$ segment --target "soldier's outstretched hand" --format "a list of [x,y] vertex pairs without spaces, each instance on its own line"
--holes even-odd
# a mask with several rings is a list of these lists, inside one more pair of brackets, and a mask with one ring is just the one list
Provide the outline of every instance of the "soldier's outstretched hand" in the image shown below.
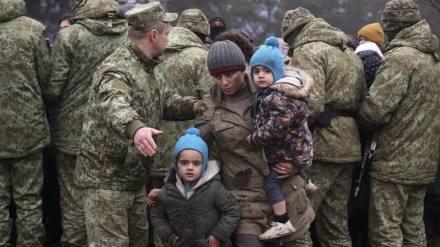
[[154,156],[155,155],[157,146],[153,138],[153,136],[158,135],[160,135],[164,132],[162,131],[147,127],[143,127],[136,131],[136,132],[133,139],[134,143],[136,146],[138,150],[143,156],[150,157]]

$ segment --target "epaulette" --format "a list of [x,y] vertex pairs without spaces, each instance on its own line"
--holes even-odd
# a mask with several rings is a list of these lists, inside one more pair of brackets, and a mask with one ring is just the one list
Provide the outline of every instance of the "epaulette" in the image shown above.
[[204,103],[206,108],[205,109],[203,112],[203,118],[205,121],[209,121],[213,118],[215,110],[216,110],[216,105],[212,100],[210,95],[205,95],[203,99],[203,103]]

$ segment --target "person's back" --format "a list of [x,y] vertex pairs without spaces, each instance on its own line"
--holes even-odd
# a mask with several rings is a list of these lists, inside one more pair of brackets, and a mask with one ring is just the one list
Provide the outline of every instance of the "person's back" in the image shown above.
[[[208,93],[213,83],[206,64],[208,50],[204,45],[202,40],[199,36],[207,37],[209,34],[209,25],[207,20],[203,13],[197,9],[189,9],[184,11],[178,20],[177,26],[172,29],[169,35],[169,41],[165,50],[161,58],[165,61],[154,68],[163,75],[165,84],[176,93],[182,96],[191,96],[197,99],[202,99],[203,95]],[[160,146],[156,155],[153,163],[150,168],[150,173],[153,180],[157,178],[161,181],[153,181],[152,187],[160,188],[163,184],[163,179],[167,174],[173,162],[169,154],[174,146],[174,140],[183,134],[186,129],[194,124],[194,120],[186,121],[168,121],[162,120],[160,123],[160,129],[166,133],[162,136],[158,136],[157,142]]]
[[45,100],[53,106],[53,113],[54,129],[52,133],[52,142],[55,149],[55,157],[57,165],[58,179],[60,186],[60,203],[62,211],[62,221],[63,233],[60,243],[85,245],[87,239],[81,194],[74,181],[75,164],[80,143],[80,138],[83,121],[94,73],[101,62],[121,45],[127,34],[127,21],[121,16],[119,4],[112,0],[100,0],[96,1],[76,1],[73,12],[73,25],[58,32],[55,38],[51,54],[51,66],[49,82],[44,91]]
[[[350,192],[352,171],[357,161],[361,160],[358,129],[354,117],[366,92],[363,67],[361,60],[346,46],[347,40],[346,35],[340,30],[331,26],[322,19],[315,18],[308,10],[300,8],[286,12],[282,27],[282,34],[285,41],[294,48],[290,64],[307,72],[314,80],[315,84],[311,92],[310,100],[307,105],[310,111],[309,125],[312,130],[314,151],[313,165],[307,170],[321,191],[310,198],[317,214],[316,219],[317,233],[320,243],[324,246],[352,246],[347,225],[347,214],[343,213],[335,215],[334,211],[347,212],[347,201]],[[299,246],[310,246],[312,242],[304,240]]]
[[15,222],[17,234],[17,246],[43,246],[45,231],[42,223],[41,200],[40,193],[43,182],[42,164],[43,148],[50,143],[49,128],[45,113],[41,90],[47,82],[49,63],[49,55],[44,36],[45,28],[41,23],[25,16],[26,12],[25,2],[21,0],[1,0],[0,5],[0,31],[1,35],[0,50],[0,101],[2,106],[0,110],[0,195],[0,246],[7,246],[9,242],[12,224],[9,214],[9,206],[12,200],[16,203],[17,218]]
[[[383,29],[389,41],[385,48],[386,52],[369,92],[358,114],[358,122],[369,131],[375,131],[374,139],[377,143],[376,153],[372,157],[370,172],[370,187],[369,230],[370,242],[372,246],[388,246],[393,245],[404,246],[426,246],[423,218],[423,199],[425,195],[427,185],[434,182],[438,162],[440,131],[440,100],[438,96],[440,92],[440,67],[439,63],[440,57],[435,53],[439,48],[438,38],[432,34],[429,24],[421,18],[417,4],[411,0],[392,0],[385,5],[381,18],[384,23]],[[386,205],[382,204],[385,200],[391,202]],[[383,234],[385,229],[388,234]]]

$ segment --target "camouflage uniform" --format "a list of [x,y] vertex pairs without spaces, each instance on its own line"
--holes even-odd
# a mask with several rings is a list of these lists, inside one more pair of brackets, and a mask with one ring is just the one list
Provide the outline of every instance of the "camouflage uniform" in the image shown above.
[[84,114],[89,94],[89,89],[93,78],[93,74],[100,63],[118,47],[126,36],[127,26],[127,21],[120,16],[120,8],[118,2],[111,0],[98,0],[96,1],[83,1],[75,6],[73,19],[75,20],[75,24],[59,32],[55,38],[54,44],[51,54],[51,68],[49,82],[43,94],[47,102],[54,105],[53,117],[55,126],[52,140],[55,150],[55,155],[57,164],[58,180],[60,187],[60,201],[62,217],[62,231],[61,245],[86,246],[86,234],[83,205],[80,191],[74,183],[74,173],[77,154],[80,143],[80,137]]
[[[307,105],[310,111],[309,126],[311,126],[314,146],[314,159],[312,165],[308,171],[315,184],[320,188],[318,193],[313,194],[311,201],[316,213],[316,229],[319,240],[322,246],[352,246],[347,224],[347,202],[350,192],[352,172],[355,164],[361,159],[359,134],[354,117],[356,112],[360,107],[360,103],[366,92],[363,67],[361,60],[345,46],[346,36],[342,31],[331,26],[322,19],[317,19],[307,10],[303,8],[297,8],[286,12],[281,30],[284,40],[288,41],[290,48],[293,53],[290,64],[307,72],[311,75],[315,82],[315,86],[311,91],[311,98]],[[313,246],[308,234],[296,242],[298,246]],[[332,118],[328,116],[333,114],[337,115]]]
[[440,73],[439,56],[434,53],[439,47],[439,41],[432,33],[428,23],[421,19],[417,4],[410,0],[393,0],[386,4],[382,16],[382,21],[386,23],[383,29],[390,41],[386,46],[386,52],[373,83],[358,115],[358,120],[364,127],[375,131],[377,144],[376,153],[373,157],[369,175],[371,179],[371,188],[369,214],[369,236],[372,246],[426,246],[423,218],[423,200],[427,185],[433,182],[436,176],[437,162],[440,146],[440,100],[438,96],[440,92]]
[[41,88],[46,84],[49,65],[49,56],[44,36],[45,26],[30,18],[25,17],[25,2],[21,0],[1,0],[0,5],[0,106],[0,242],[0,246],[7,246],[9,241],[12,227],[12,220],[9,214],[9,208],[12,198],[16,204],[16,225],[17,239],[16,246],[43,246],[45,232],[42,220],[42,204],[40,193],[43,183],[42,161],[43,149],[50,141],[49,128],[41,95]]
[[[186,120],[194,117],[193,106],[195,101],[191,98],[182,98],[172,94],[165,85],[161,74],[152,70],[159,62],[149,57],[136,45],[135,41],[130,38],[98,67],[92,85],[88,105],[85,114],[80,147],[76,167],[76,181],[83,190],[83,196],[85,208],[88,245],[105,246],[146,246],[148,241],[148,229],[145,185],[147,178],[147,169],[152,159],[143,156],[139,153],[133,141],[134,134],[141,128],[148,126],[156,128],[162,116],[166,119],[175,120]],[[172,21],[176,19],[177,15],[166,14],[159,2],[155,2],[138,6],[126,13],[126,17],[134,30],[143,30],[161,20]],[[147,42],[148,38],[143,38],[142,42]]]
[[[206,59],[208,50],[196,33],[200,33],[204,35],[209,35],[209,24],[204,14],[199,9],[189,9],[183,11],[177,23],[177,26],[172,29],[169,35],[169,42],[166,49],[161,57],[165,61],[154,68],[164,76],[166,85],[180,95],[185,96],[191,96],[201,100],[203,95],[208,93],[212,83],[212,79],[208,71]],[[164,134],[157,137],[158,149],[153,163],[150,167],[150,179],[147,185],[147,192],[154,188],[161,188],[164,184],[164,179],[173,163],[173,158],[172,154],[175,142],[185,132],[187,128],[194,125],[194,121],[168,121],[162,120],[159,125]],[[155,236],[155,247],[161,246],[161,240]]]

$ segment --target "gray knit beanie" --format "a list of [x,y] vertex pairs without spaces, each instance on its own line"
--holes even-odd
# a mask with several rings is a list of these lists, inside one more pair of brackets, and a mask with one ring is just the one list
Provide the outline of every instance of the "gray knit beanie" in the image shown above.
[[211,75],[219,74],[231,71],[245,71],[246,67],[245,57],[240,49],[235,43],[228,40],[223,41],[218,41],[213,44],[209,50],[207,58],[207,66]]

